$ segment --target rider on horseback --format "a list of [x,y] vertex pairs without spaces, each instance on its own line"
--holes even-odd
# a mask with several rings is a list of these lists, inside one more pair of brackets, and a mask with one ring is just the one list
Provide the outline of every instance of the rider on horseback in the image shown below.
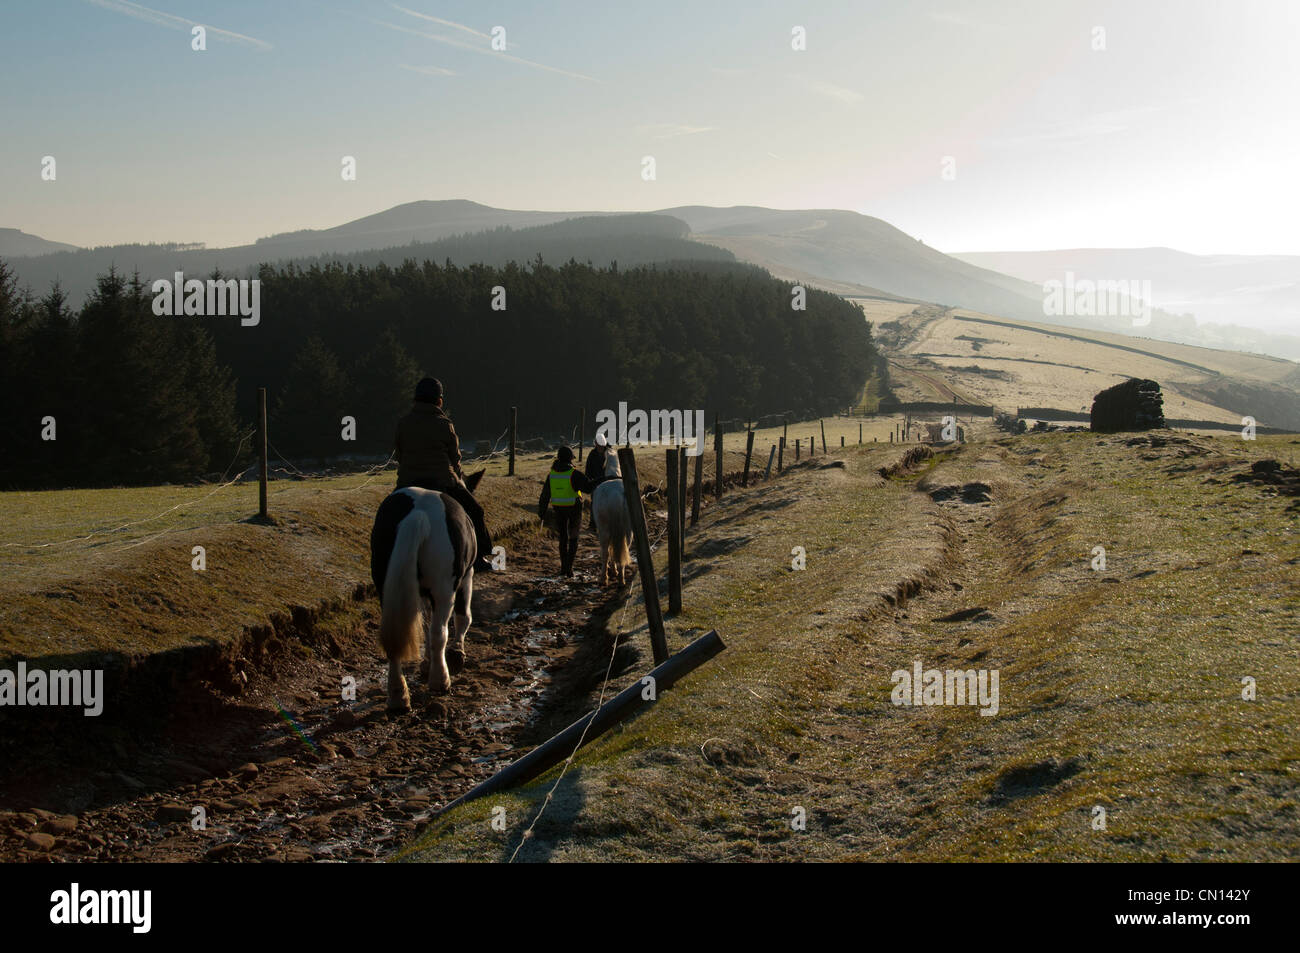
[[436,378],[424,378],[417,384],[412,410],[398,421],[394,456],[399,463],[396,488],[414,486],[446,493],[460,503],[473,524],[477,541],[478,555],[473,569],[486,572],[492,568],[490,558],[493,546],[485,521],[484,510],[465,485],[458,440],[452,422],[443,409],[443,385]]

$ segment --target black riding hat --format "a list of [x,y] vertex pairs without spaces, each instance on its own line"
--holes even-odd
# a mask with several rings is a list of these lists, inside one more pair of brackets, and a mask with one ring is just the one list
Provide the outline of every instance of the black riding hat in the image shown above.
[[443,397],[443,385],[437,378],[426,377],[419,382],[415,390],[414,398],[415,402],[435,403]]

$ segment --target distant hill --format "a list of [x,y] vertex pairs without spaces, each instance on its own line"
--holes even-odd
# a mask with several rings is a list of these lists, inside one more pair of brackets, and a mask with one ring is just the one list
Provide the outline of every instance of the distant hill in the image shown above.
[[0,258],[10,258],[47,255],[57,252],[78,250],[78,246],[48,240],[26,233],[14,228],[0,228]]
[[217,269],[233,277],[248,274],[261,264],[349,261],[355,264],[400,263],[406,259],[502,265],[511,260],[524,264],[540,254],[546,262],[559,263],[572,258],[598,266],[632,266],[662,261],[734,261],[734,256],[719,247],[690,240],[686,223],[663,215],[599,213],[575,218],[573,213],[511,212],[465,202],[416,202],[322,232],[311,231],[276,235],[251,245],[213,249],[171,244],[108,246],[13,260],[20,283],[42,294],[58,279],[75,308],[95,286],[96,278],[114,267],[128,275],[137,270],[145,281],[182,271],[191,276],[207,276]]
[[1240,324],[1277,333],[1300,333],[1300,256],[1276,256],[1194,255],[1167,248],[1137,248],[1133,249],[1077,249],[1023,252],[978,252],[953,255],[960,260],[1039,284],[1052,279],[1060,280],[1070,270],[1079,278],[1150,281],[1154,305],[1175,314],[1191,314],[1203,323]]
[[[967,308],[1003,317],[1300,359],[1300,337],[1289,333],[1288,317],[1300,313],[1296,258],[1197,257],[1166,249],[946,255],[879,219],[845,210],[782,210],[748,206],[725,208],[686,206],[638,214],[497,209],[466,200],[414,201],[326,229],[285,232],[232,248],[191,250],[192,246],[123,246],[59,252],[14,260],[20,281],[41,293],[58,278],[76,305],[110,266],[148,278],[175,272],[244,274],[260,263],[353,258],[360,263],[398,262],[407,257],[500,264],[507,260],[528,261],[540,253],[546,261],[577,260],[631,265],[671,259],[709,259],[711,246],[769,270],[773,275],[857,298],[899,299]],[[1045,315],[1043,282],[1069,271],[1119,280],[1151,280],[1156,306],[1147,325],[1135,327],[1130,316]],[[1260,331],[1228,324],[1202,325],[1185,312],[1188,301],[1198,303],[1198,317],[1217,314],[1273,320],[1276,331]],[[666,234],[657,222],[665,216],[685,222],[688,230]],[[601,244],[617,228],[618,248]],[[572,221],[572,233],[553,229]]]
[[577,217],[607,215],[615,213],[589,212],[552,212],[497,209],[467,200],[413,201],[328,229],[281,233],[260,239],[252,246],[241,246],[261,249],[264,255],[270,250],[275,259],[334,253],[344,253],[434,241],[455,235],[486,231],[501,227],[519,228],[549,224]]

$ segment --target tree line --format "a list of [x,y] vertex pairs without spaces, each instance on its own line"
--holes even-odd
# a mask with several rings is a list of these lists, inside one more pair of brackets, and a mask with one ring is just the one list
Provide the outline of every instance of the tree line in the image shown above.
[[[239,444],[255,418],[258,386],[269,388],[273,449],[292,460],[389,453],[396,420],[409,409],[414,384],[423,375],[440,377],[462,444],[502,433],[510,406],[519,406],[521,435],[570,433],[585,405],[590,437],[596,412],[622,401],[641,409],[704,408],[728,418],[789,411],[826,415],[852,404],[880,361],[868,325],[859,308],[831,294],[808,289],[803,311],[792,308],[792,286],[753,266],[724,262],[681,262],[624,269],[581,264],[547,265],[539,256],[529,263],[498,266],[406,261],[399,266],[338,264],[260,266],[261,321],[251,328],[231,316],[155,316],[148,281],[109,270],[78,312],[71,309],[57,283],[43,298],[19,289],[11,270],[0,261],[0,392],[4,405],[0,483],[3,488],[164,483],[194,480],[251,461],[251,441]],[[343,417],[356,422],[348,440]]]

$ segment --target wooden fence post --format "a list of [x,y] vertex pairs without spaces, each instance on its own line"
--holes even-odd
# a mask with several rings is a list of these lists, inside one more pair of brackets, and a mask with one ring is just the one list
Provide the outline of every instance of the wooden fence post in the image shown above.
[[824,419],[818,421],[819,422],[821,434],[821,438],[823,449],[823,455],[826,455],[828,451],[827,448],[826,438],[824,424]]
[[679,503],[678,513],[679,517],[679,543],[684,553],[684,539],[686,526],[687,492],[687,464],[686,445],[684,444],[680,447],[679,460],[679,491],[678,495]]
[[698,522],[701,504],[703,457],[702,449],[694,458],[693,492],[691,510],[691,525],[694,526]]
[[683,472],[681,466],[681,450],[669,447],[666,451],[666,477],[668,520],[668,591],[669,603],[668,608],[670,613],[679,613],[682,607],[681,592],[681,516],[683,507],[679,486],[679,475]]
[[714,437],[715,447],[715,499],[720,500],[722,496],[723,464],[723,443],[722,432],[717,414],[715,411],[715,433]]
[[516,442],[517,430],[517,407],[512,406],[510,412],[509,435],[509,450],[508,475],[513,476],[515,472]]
[[859,428],[859,444],[863,444],[863,425],[860,421]]
[[751,429],[747,432],[747,445],[745,461],[742,482],[742,486],[747,487],[750,469],[755,436],[755,432]]
[[800,459],[802,440],[801,442],[801,438],[797,438],[795,444],[795,462],[798,463]]
[[779,475],[783,470],[783,458],[785,446],[785,437],[781,437],[780,439],[777,464],[777,470]]
[[765,482],[770,479],[770,476],[776,452],[776,444],[773,444],[770,451],[769,458],[766,468],[764,478]]
[[653,653],[656,664],[662,664],[668,657],[665,631],[642,502],[640,492],[634,453],[630,446],[617,450],[625,489],[625,497],[630,515]]
[[258,387],[259,413],[259,435],[258,439],[259,447],[259,518],[268,519],[268,464],[267,449],[268,445],[267,426],[267,391],[265,387]]

